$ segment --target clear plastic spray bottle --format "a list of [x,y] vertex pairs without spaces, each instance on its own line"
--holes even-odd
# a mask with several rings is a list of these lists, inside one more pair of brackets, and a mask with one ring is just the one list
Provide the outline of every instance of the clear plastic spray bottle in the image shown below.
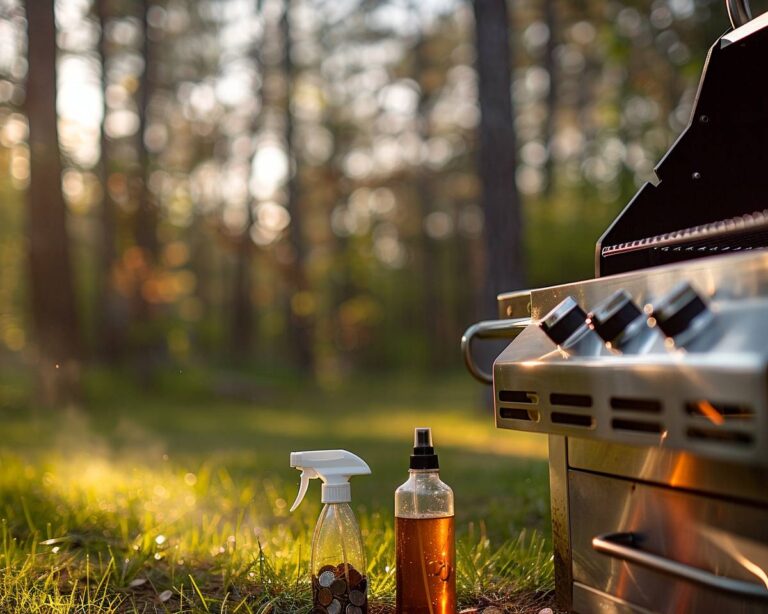
[[368,580],[365,574],[366,567],[365,554],[359,525],[349,503],[351,499],[350,476],[370,474],[370,468],[361,458],[345,450],[321,450],[290,453],[290,466],[302,471],[299,493],[291,509],[292,512],[300,505],[308,489],[309,480],[318,478],[322,480],[322,502],[324,506],[318,519],[313,536],[310,567],[312,583],[313,607],[311,614],[368,614]]
[[395,491],[396,557],[396,614],[456,614],[455,580],[455,550],[454,499],[452,489],[440,480],[438,458],[432,443],[431,428],[416,428],[414,449],[410,459],[409,479]]

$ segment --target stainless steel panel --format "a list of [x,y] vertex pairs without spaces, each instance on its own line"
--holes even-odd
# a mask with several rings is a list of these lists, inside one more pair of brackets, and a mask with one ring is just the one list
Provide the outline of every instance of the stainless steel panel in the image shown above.
[[[679,356],[602,357],[558,360],[540,352],[545,347],[544,334],[536,326],[527,328],[499,357],[494,366],[494,386],[497,427],[565,435],[642,446],[658,446],[691,451],[706,457],[768,466],[768,406],[765,359],[753,353],[722,355],[716,353]],[[708,417],[689,413],[686,408],[692,403],[748,408],[746,415]],[[658,405],[653,411],[614,407],[616,400],[650,402]],[[554,402],[552,395],[587,400],[583,405]]]
[[517,318],[530,317],[531,313],[531,293],[529,289],[522,291],[506,293],[498,296],[499,318]]
[[576,582],[573,586],[573,606],[572,611],[576,614],[654,614],[653,611],[633,605],[616,597]]
[[572,563],[569,522],[567,448],[569,442],[567,438],[561,436],[549,435],[549,465],[554,567],[555,571],[556,593],[556,599],[558,607],[564,610],[570,610],[572,601],[571,587],[572,583]]
[[733,579],[753,583],[758,588],[768,586],[768,510],[761,508],[600,475],[569,469],[569,499],[574,580],[617,597],[635,606],[661,613],[695,612],[699,614],[742,613],[768,613],[768,599],[747,598],[696,583],[596,552],[591,541],[598,535],[615,532],[630,532],[639,537],[642,550],[675,562]]
[[703,458],[684,452],[676,452],[665,448],[632,446],[612,443],[569,438],[568,445],[568,464],[572,468],[619,476],[726,497],[749,500],[762,505],[768,504],[768,468],[758,467]]
[[[527,315],[519,305],[530,294],[530,316],[537,321],[568,295],[574,296],[581,305],[590,305],[619,289],[626,289],[640,305],[644,304],[655,296],[660,296],[682,280],[688,280],[711,295],[716,293],[728,295],[734,298],[745,298],[768,294],[768,254],[764,251],[752,251],[689,261],[685,263],[656,267],[633,272],[544,288],[500,294],[498,298],[499,317],[523,317]],[[507,315],[508,305],[514,315]]]

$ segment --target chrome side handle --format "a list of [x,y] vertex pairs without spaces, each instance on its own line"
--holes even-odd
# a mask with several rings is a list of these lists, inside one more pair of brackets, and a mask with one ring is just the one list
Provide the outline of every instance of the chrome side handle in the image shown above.
[[612,557],[640,565],[658,572],[689,581],[720,591],[750,598],[768,599],[768,588],[764,585],[725,577],[655,554],[643,551],[637,548],[638,535],[628,532],[600,534],[592,539],[592,546],[594,550]]
[[472,343],[474,339],[507,339],[512,340],[518,336],[531,322],[530,318],[511,318],[502,320],[489,320],[476,323],[467,328],[461,339],[461,348],[466,366],[473,377],[485,384],[492,385],[494,377],[476,364],[472,355]]

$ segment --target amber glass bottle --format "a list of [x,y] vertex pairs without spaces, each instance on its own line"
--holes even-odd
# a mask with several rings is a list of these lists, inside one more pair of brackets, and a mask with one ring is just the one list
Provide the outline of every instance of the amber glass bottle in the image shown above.
[[396,614],[456,614],[455,575],[454,501],[452,489],[440,480],[438,458],[432,445],[431,431],[427,428],[418,428],[415,433],[414,453],[411,457],[409,479],[395,491],[396,555]]

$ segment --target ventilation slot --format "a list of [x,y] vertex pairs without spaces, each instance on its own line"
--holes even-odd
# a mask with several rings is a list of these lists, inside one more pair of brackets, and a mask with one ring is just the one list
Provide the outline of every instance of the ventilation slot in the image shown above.
[[535,392],[529,391],[515,391],[501,390],[499,393],[499,398],[500,402],[513,403],[534,404],[538,404],[538,396]]
[[539,421],[539,412],[534,410],[529,410],[518,408],[509,408],[503,407],[499,409],[499,414],[501,418],[537,422]]
[[620,419],[612,419],[612,426],[614,429],[640,432],[647,433],[661,433],[662,429],[659,423],[646,422],[634,420]]
[[692,439],[712,441],[720,443],[743,445],[751,445],[753,442],[753,436],[749,433],[730,431],[717,429],[697,428],[692,427],[687,430],[688,437]]
[[594,420],[592,416],[586,415],[561,412],[553,412],[551,415],[551,423],[591,428],[594,424]]
[[686,403],[685,410],[688,415],[704,417],[714,424],[719,425],[727,421],[744,420],[751,420],[754,416],[754,412],[752,408],[745,405],[738,404],[716,403],[705,400],[698,400],[698,401]]
[[651,399],[643,399],[619,397],[611,397],[610,401],[610,405],[613,410],[622,411],[634,411],[650,413],[661,413],[662,405],[660,401]]
[[555,405],[577,407],[592,407],[592,397],[589,395],[571,394],[559,393],[552,393],[550,396],[550,404]]

